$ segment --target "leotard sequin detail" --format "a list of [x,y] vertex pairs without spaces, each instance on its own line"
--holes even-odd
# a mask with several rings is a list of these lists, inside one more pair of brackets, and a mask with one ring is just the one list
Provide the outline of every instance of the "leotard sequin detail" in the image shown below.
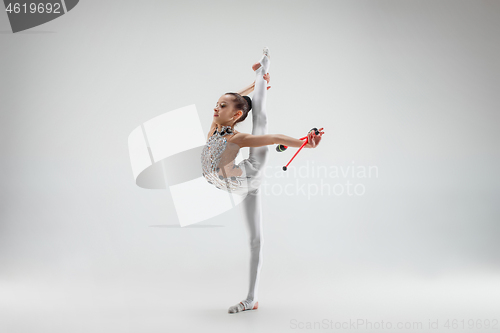
[[201,157],[202,171],[203,175],[209,183],[214,185],[218,188],[231,192],[239,191],[247,186],[247,178],[243,161],[236,165],[234,161],[239,152],[239,146],[233,143],[227,141],[226,136],[235,134],[230,126],[223,126],[220,132],[215,129],[214,133],[208,140],[202,151]]

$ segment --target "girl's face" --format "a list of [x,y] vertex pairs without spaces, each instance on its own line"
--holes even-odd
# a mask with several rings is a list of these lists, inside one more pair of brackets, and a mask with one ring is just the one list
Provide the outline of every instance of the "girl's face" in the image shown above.
[[214,114],[213,118],[216,123],[222,126],[232,126],[238,118],[238,110],[235,110],[233,104],[233,96],[229,95],[222,95],[219,99],[214,109]]

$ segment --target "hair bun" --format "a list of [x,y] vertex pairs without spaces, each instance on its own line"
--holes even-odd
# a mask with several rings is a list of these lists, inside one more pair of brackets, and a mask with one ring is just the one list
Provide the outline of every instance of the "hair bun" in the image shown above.
[[246,96],[241,96],[247,101],[249,108],[248,112],[249,111],[252,109],[252,102],[250,97]]

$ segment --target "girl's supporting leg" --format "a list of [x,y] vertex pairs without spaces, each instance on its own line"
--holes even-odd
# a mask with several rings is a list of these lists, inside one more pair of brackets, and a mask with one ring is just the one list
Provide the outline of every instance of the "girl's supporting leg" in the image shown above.
[[246,300],[250,302],[258,302],[258,288],[260,277],[260,273],[263,260],[262,254],[262,250],[264,242],[262,222],[261,199],[261,191],[259,187],[257,190],[250,192],[244,200],[243,205],[245,218],[247,222],[247,229],[249,230],[250,256],[250,270],[248,294]]

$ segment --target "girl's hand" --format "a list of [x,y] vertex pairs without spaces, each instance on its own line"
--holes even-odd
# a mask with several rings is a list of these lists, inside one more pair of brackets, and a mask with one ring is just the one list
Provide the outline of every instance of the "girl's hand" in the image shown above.
[[322,133],[323,128],[318,129],[319,133],[320,134],[316,135],[314,130],[308,133],[308,142],[306,145],[307,148],[316,148],[319,143],[320,143],[322,136],[324,133],[323,131]]
[[[263,77],[267,82],[268,85],[270,81],[270,74],[268,73],[263,76]],[[272,86],[268,86],[267,89],[269,90],[271,87]]]
[[[265,79],[268,85],[270,80],[271,82],[271,77],[268,72],[267,74],[263,75],[264,81]],[[255,81],[253,81],[252,84],[252,92],[254,88],[255,90]],[[271,86],[270,86],[266,88],[268,91],[270,87],[271,89]]]
[[[268,85],[270,81],[270,74],[268,73],[264,75],[263,76],[263,77],[266,81]],[[253,90],[255,87],[255,81],[251,84]],[[272,87],[270,86],[268,86],[267,89],[268,90]]]

